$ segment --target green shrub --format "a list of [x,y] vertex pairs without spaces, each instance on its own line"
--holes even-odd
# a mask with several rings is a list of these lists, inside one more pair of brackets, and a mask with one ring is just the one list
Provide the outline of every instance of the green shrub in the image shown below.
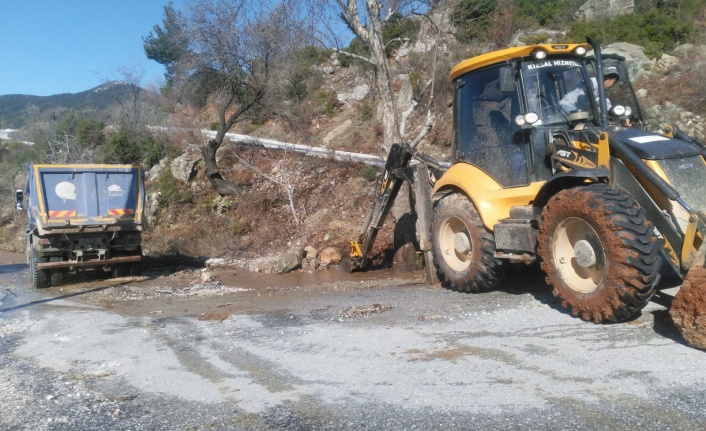
[[170,169],[164,169],[161,173],[157,186],[159,193],[157,201],[158,201],[158,210],[161,211],[168,207],[175,205],[182,204],[192,203],[193,197],[188,191],[183,190],[181,185],[177,179],[172,174]]
[[513,0],[512,2],[521,18],[525,18],[533,21],[540,26],[545,27],[553,25],[561,25],[565,23],[573,21],[573,14],[586,0]]
[[[387,45],[385,49],[387,56],[391,56],[396,48],[400,46],[404,41],[404,39],[414,39],[418,33],[420,25],[418,20],[407,18],[399,14],[394,14],[383,24],[383,42]],[[394,43],[388,43],[394,40],[398,40]]]
[[[345,50],[347,52],[364,57],[369,57],[369,52],[367,48],[361,40],[357,36],[353,38],[350,44]],[[349,67],[353,65],[363,66],[361,67],[367,68],[371,67],[369,63],[356,59],[350,56],[343,54],[338,55],[339,62],[342,67]]]
[[252,225],[249,220],[245,217],[239,217],[235,219],[229,219],[227,223],[227,227],[230,232],[235,235],[243,235],[248,233],[252,231]]
[[378,168],[369,165],[365,165],[360,169],[359,174],[362,177],[366,180],[370,182],[373,181],[377,178],[378,174]]
[[455,37],[462,42],[468,42],[474,39],[484,39],[487,34],[489,26],[488,16],[497,9],[497,2],[494,0],[460,0],[455,6],[452,12],[452,21],[456,28]]
[[329,91],[325,91],[321,90],[317,92],[316,97],[319,104],[319,113],[328,116],[332,116],[337,108],[341,108],[341,102],[337,98],[335,92]]
[[366,102],[363,102],[358,105],[358,109],[360,114],[360,117],[362,121],[368,121],[372,119],[373,119],[374,114],[373,109],[370,104]]
[[644,47],[647,56],[656,57],[682,43],[687,41],[693,28],[691,23],[682,24],[676,19],[656,9],[652,9],[644,13],[625,15],[613,18],[607,18],[589,22],[585,21],[575,22],[567,36],[567,40],[575,42],[584,42],[587,36],[593,37],[602,44],[608,44],[620,41],[637,44]]
[[120,126],[116,132],[109,135],[107,142],[100,149],[101,162],[105,163],[126,164],[141,164],[148,169],[158,163],[162,159],[170,156],[175,157],[177,150],[166,142],[156,138],[145,130],[133,131],[124,126]]
[[542,44],[547,42],[548,37],[547,34],[541,33],[539,34],[535,34],[526,36],[519,39],[523,44],[528,45]]
[[118,131],[110,135],[106,144],[101,147],[101,158],[103,163],[114,164],[137,164],[141,162],[141,151],[137,142],[132,138],[126,127],[119,127]]
[[74,136],[84,147],[92,147],[103,144],[105,138],[103,132],[105,125],[103,122],[86,118],[82,114],[77,111],[72,109],[61,114],[61,118],[57,122],[54,129],[54,133],[60,135],[65,135]]
[[146,169],[148,169],[157,164],[163,159],[167,157],[177,157],[176,149],[167,143],[157,139],[151,135],[147,135],[142,140],[140,146],[140,150],[142,163]]
[[318,65],[322,63],[327,59],[329,54],[327,50],[313,46],[305,46],[307,47],[300,48],[294,51],[293,55],[298,64],[300,64],[305,67],[309,67]]

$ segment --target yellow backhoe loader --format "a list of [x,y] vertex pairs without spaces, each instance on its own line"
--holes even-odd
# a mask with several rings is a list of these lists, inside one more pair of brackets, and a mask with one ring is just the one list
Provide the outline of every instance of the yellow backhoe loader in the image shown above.
[[574,315],[593,322],[620,321],[634,318],[659,289],[661,276],[666,271],[684,279],[669,311],[687,343],[706,350],[706,247],[701,247],[706,233],[706,147],[677,129],[665,127],[659,133],[648,131],[628,77],[623,57],[601,53],[600,46],[590,38],[583,44],[545,44],[510,48],[470,58],[456,65],[450,73],[454,91],[452,162],[445,165],[404,145],[393,145],[378,185],[376,200],[358,242],[353,240],[349,270],[365,268],[376,236],[403,182],[412,183],[416,199],[419,245],[429,268],[428,279],[437,275],[443,286],[463,292],[484,292],[497,286],[510,261],[530,262],[538,258],[555,295]]

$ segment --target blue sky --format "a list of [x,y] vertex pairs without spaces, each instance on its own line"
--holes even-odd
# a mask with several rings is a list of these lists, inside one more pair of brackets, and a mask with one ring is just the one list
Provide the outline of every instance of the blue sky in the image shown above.
[[[107,80],[120,78],[118,69],[125,68],[144,71],[143,87],[162,78],[164,71],[162,65],[147,59],[144,53],[142,38],[148,35],[155,25],[162,25],[163,8],[170,0],[0,0],[0,95],[11,94],[22,94],[42,96],[64,93],[74,93],[88,90],[101,84]],[[173,2],[177,10],[183,2],[178,0]]]

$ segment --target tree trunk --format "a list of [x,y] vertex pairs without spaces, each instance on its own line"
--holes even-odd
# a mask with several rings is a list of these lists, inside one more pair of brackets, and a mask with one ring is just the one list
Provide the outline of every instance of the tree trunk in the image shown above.
[[376,76],[376,86],[379,92],[383,129],[383,144],[387,154],[394,143],[402,143],[402,138],[400,134],[399,121],[396,108],[394,92],[392,88],[392,81],[388,59],[385,50],[382,34],[382,23],[375,15],[375,19],[371,19],[370,26],[370,34],[369,41],[372,59],[376,64],[375,70]]
[[202,154],[205,164],[205,174],[215,191],[221,196],[226,196],[240,194],[241,188],[237,185],[227,181],[223,178],[217,166],[216,157],[217,151],[221,144],[217,139],[210,139],[206,146],[202,147]]

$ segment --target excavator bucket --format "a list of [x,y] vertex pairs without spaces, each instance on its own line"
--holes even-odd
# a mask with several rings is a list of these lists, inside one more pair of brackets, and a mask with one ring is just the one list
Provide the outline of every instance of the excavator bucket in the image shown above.
[[694,347],[706,350],[706,243],[699,250],[691,264],[691,266],[684,279],[681,287],[676,295],[669,311],[674,323],[687,343]]

